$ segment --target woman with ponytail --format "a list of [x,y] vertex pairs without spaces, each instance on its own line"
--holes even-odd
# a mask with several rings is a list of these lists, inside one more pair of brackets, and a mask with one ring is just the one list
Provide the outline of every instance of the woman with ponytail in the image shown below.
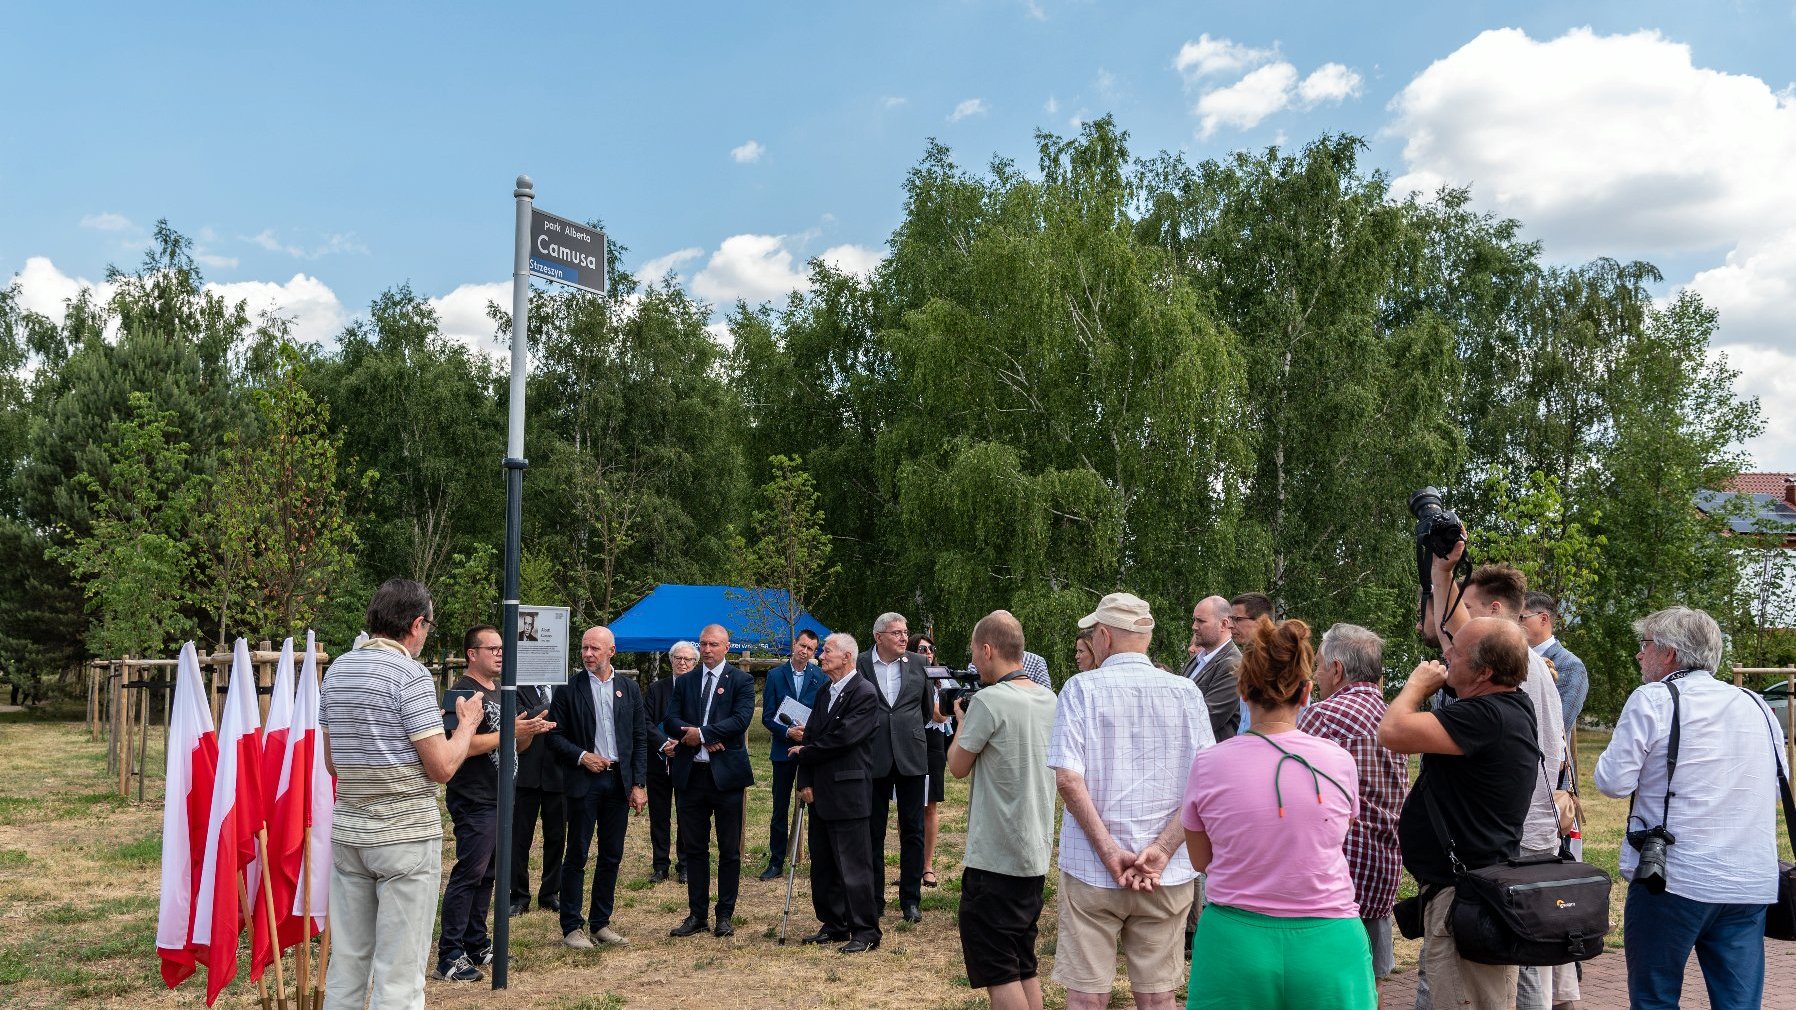
[[1252,713],[1251,731],[1199,752],[1189,775],[1181,814],[1192,866],[1206,874],[1207,905],[1199,919],[1192,950],[1188,1008],[1332,1008],[1373,1010],[1377,1003],[1370,948],[1358,915],[1354,887],[1342,848],[1350,820],[1358,814],[1357,769],[1350,755],[1337,744],[1297,731],[1296,714],[1309,698],[1314,662],[1309,626],[1297,619],[1275,623],[1262,616],[1252,626],[1238,675],[1238,690]]

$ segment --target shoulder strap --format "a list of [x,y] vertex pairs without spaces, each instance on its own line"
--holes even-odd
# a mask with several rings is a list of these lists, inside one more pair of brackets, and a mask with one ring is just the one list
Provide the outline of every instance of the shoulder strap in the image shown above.
[[1668,826],[1669,800],[1673,797],[1672,782],[1677,767],[1681,729],[1679,690],[1675,682],[1666,685],[1670,692],[1672,701],[1672,723],[1669,735],[1667,757],[1667,777],[1661,821],[1661,826]]
[[1779,789],[1786,825],[1786,834],[1790,838],[1792,846],[1796,848],[1796,797],[1793,797],[1791,785],[1779,758],[1776,733],[1772,724],[1769,709],[1758,703],[1758,696],[1743,687],[1739,689],[1751,696],[1766,722],[1768,734],[1771,745],[1771,757]]
[[1446,850],[1451,867],[1456,876],[1465,872],[1465,868],[1458,858],[1454,841],[1447,830],[1442,816],[1438,810],[1432,788],[1423,792],[1425,808],[1438,839]]

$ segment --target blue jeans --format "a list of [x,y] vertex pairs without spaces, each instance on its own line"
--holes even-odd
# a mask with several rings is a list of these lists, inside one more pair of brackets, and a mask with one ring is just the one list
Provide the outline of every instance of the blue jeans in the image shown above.
[[1631,1010],[1675,1010],[1679,1005],[1686,963],[1693,948],[1701,966],[1711,1005],[1717,1010],[1747,1010],[1761,1006],[1764,978],[1764,904],[1707,904],[1666,892],[1654,895],[1641,886],[1629,886],[1625,902],[1624,938]]

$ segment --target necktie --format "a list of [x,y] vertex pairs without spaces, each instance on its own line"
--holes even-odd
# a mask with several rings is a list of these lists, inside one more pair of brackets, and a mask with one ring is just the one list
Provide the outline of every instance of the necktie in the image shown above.
[[[709,712],[714,696],[716,677],[712,671],[707,670],[702,689],[704,700],[699,721],[700,726],[707,723]],[[710,755],[702,742],[694,759],[702,763],[709,763]]]

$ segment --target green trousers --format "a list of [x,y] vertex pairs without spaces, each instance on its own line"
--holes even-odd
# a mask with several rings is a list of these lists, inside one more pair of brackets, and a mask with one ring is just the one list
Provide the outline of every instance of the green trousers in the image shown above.
[[1202,912],[1194,938],[1187,1006],[1191,1010],[1236,1010],[1249,1007],[1259,1010],[1330,1008],[1334,1010],[1375,1010],[1377,1000],[1367,933],[1358,918],[1292,918],[1271,916],[1213,904]]

